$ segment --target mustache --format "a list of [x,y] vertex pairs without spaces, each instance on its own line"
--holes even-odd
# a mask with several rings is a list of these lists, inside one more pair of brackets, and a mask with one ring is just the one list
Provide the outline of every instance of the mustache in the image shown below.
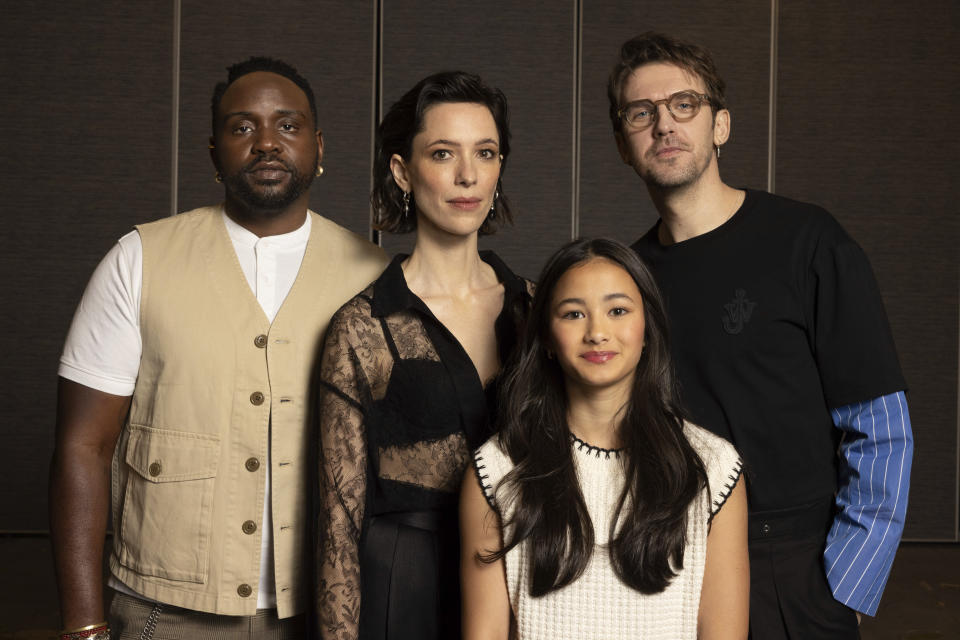
[[654,155],[656,154],[665,148],[678,148],[687,151],[691,150],[688,144],[676,138],[667,138],[662,140],[657,144],[648,150],[648,155]]
[[268,162],[280,164],[286,172],[292,172],[291,166],[283,159],[273,156],[269,157],[265,154],[260,154],[243,167],[243,172],[253,172],[261,163]]

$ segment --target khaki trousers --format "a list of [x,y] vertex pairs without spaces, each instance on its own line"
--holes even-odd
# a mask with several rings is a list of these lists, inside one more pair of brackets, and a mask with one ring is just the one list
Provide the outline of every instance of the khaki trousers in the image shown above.
[[305,614],[281,620],[277,618],[276,609],[259,610],[255,616],[226,616],[194,611],[169,605],[150,602],[116,592],[110,607],[109,622],[111,629],[111,640],[297,640],[307,638]]

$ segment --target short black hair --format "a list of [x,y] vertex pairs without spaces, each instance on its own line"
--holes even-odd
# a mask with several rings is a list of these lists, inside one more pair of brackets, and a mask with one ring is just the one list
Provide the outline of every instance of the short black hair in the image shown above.
[[228,76],[226,81],[218,83],[215,87],[211,101],[212,129],[215,135],[217,128],[217,117],[222,98],[229,86],[241,77],[254,72],[270,72],[287,78],[299,87],[307,97],[315,129],[318,128],[318,122],[315,95],[308,81],[291,65],[281,60],[268,57],[256,56],[227,67]]

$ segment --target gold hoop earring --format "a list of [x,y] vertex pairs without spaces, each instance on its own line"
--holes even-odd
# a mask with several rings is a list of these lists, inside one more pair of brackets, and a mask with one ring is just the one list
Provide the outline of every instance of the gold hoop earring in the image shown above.
[[216,172],[215,173],[215,182],[219,184],[220,183],[222,183],[222,174],[218,171]]
[[318,165],[316,171],[316,177],[318,177],[322,176],[324,172],[324,168],[322,166]]

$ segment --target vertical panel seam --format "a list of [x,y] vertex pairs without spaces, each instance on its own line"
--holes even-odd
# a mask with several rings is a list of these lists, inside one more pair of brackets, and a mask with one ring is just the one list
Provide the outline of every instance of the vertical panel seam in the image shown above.
[[179,95],[180,73],[180,49],[181,43],[180,39],[181,25],[181,0],[173,0],[174,15],[173,20],[172,65],[172,92],[171,143],[171,179],[170,216],[177,215],[178,209],[179,123]]
[[770,35],[769,95],[768,100],[769,105],[768,116],[768,135],[767,192],[775,193],[776,183],[776,128],[777,106],[778,55],[779,11],[779,0],[771,0]]
[[[383,54],[383,0],[373,0],[373,79],[372,86],[371,109],[370,146],[370,167],[374,168],[376,160],[375,151],[376,153],[375,141],[377,128],[382,116],[382,104],[383,82],[382,78]],[[370,241],[382,247],[382,234],[373,228],[374,220],[374,213],[372,203],[369,207],[368,224],[368,236]],[[370,193],[373,189],[375,180],[371,169],[370,178]]]
[[574,0],[574,25],[573,114],[572,167],[571,202],[571,240],[577,238],[580,232],[580,191],[579,187],[581,154],[581,111],[582,89],[582,0]]

